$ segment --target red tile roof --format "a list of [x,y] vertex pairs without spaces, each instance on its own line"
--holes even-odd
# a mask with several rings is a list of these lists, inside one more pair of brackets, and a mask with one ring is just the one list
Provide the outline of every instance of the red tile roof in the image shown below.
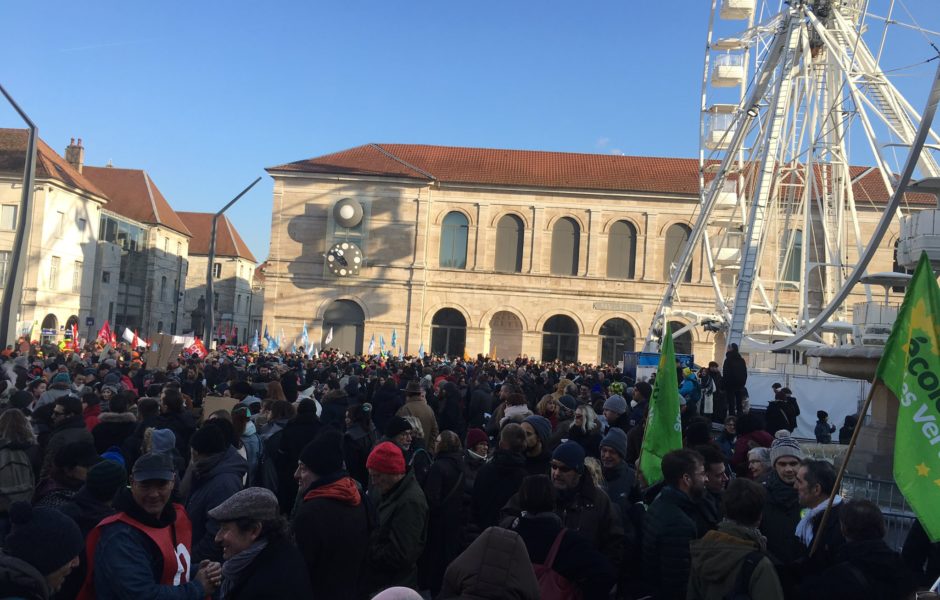
[[[257,264],[257,261],[243,241],[234,225],[223,214],[217,223],[216,248],[216,256],[244,258]],[[208,255],[213,213],[187,212],[180,211],[177,214],[190,231],[200,232],[199,236],[195,236],[190,240],[189,249],[189,255]]]
[[192,238],[191,233],[144,170],[85,166],[83,170],[84,175],[106,192],[110,202],[107,208],[118,214],[143,223],[161,225]]
[[518,150],[506,150],[403,144],[370,144],[323,156],[269,168],[271,172],[294,172],[389,176],[455,183],[467,183],[550,188],[600,190],[622,190],[698,195],[698,161],[693,159],[639,157]]
[[[287,172],[337,174],[359,176],[386,176],[447,183],[484,184],[544,188],[642,192],[699,196],[699,164],[697,159],[629,156],[402,144],[367,144],[327,155],[268,168],[270,173]],[[855,198],[859,206],[887,201],[888,195],[877,171],[871,171],[855,182]],[[907,193],[904,198],[908,204],[932,204],[936,201],[932,195]],[[868,167],[851,167],[852,176],[857,179]]]
[[[36,178],[57,180],[67,185],[98,196],[103,199],[107,199],[105,192],[80,173],[43,141],[39,138],[37,147]],[[13,172],[22,175],[25,165],[28,131],[24,129],[8,129],[0,128],[0,172]]]

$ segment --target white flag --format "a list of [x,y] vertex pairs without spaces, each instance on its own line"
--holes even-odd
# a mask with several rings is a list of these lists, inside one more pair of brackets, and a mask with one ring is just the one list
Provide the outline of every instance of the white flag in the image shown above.
[[331,327],[324,341],[324,345],[328,344],[332,341],[333,337],[333,328]]

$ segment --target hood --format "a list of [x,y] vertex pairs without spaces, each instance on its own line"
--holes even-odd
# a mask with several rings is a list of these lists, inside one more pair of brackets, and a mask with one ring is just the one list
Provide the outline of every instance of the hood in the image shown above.
[[314,485],[304,496],[304,502],[318,498],[331,499],[350,506],[358,506],[361,502],[361,495],[356,482],[349,477],[343,477],[335,481],[319,486]]
[[454,579],[453,583],[459,599],[511,599],[526,600],[539,598],[539,590],[524,541],[516,532],[498,527],[489,527],[451,564],[445,577]]
[[246,424],[246,426],[242,437],[249,437],[257,434],[257,429],[253,421],[249,420]]
[[99,414],[99,421],[103,423],[135,423],[136,419],[133,414],[128,412],[123,413],[103,412]]
[[713,584],[724,582],[734,576],[748,553],[761,549],[761,541],[756,530],[743,527],[728,521],[723,521],[717,530],[708,531],[701,539],[692,541],[690,545],[693,569],[702,580]]
[[0,554],[0,587],[3,591],[3,596],[13,598],[49,598],[51,594],[44,577],[30,564],[18,558],[5,554]]

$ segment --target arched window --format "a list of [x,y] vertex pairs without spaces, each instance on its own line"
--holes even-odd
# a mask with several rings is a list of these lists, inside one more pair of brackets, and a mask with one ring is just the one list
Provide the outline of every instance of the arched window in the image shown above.
[[522,263],[524,236],[524,225],[522,219],[515,215],[505,215],[497,223],[495,270],[502,272],[518,273],[522,271]]
[[637,233],[635,228],[631,223],[624,221],[617,221],[611,226],[608,237],[607,274],[608,278],[617,279],[635,279],[635,273]]
[[161,302],[166,302],[166,288],[167,280],[166,276],[161,276],[160,293],[160,298]]
[[467,261],[467,250],[469,222],[465,215],[456,211],[447,214],[442,222],[440,244],[440,258],[439,263],[441,268],[465,269]]
[[49,313],[44,318],[41,324],[41,329],[40,340],[42,344],[54,343],[58,333],[58,322],[57,317],[53,314]]
[[466,320],[460,312],[451,308],[445,308],[436,312],[432,319],[431,336],[431,353],[437,355],[455,356],[463,357],[465,349],[466,333]]
[[673,321],[668,323],[673,336],[674,348],[676,354],[693,354],[692,350],[693,348],[691,331],[686,331],[677,337],[675,335],[676,332],[686,326],[684,323]]
[[635,350],[635,332],[632,326],[623,318],[612,318],[605,322],[600,329],[601,347],[601,360],[603,364],[615,365],[623,359],[625,352]]
[[549,361],[560,360],[564,362],[576,362],[578,355],[578,345],[579,333],[578,326],[572,318],[564,315],[555,315],[546,321],[543,332],[542,361]]
[[565,217],[558,220],[553,227],[551,251],[551,274],[572,276],[578,274],[580,235],[579,226],[575,220],[569,217]]
[[783,281],[794,282],[799,282],[802,260],[802,231],[798,229],[788,231],[785,237],[785,241],[780,248],[780,264],[785,266],[780,276]]
[[[674,224],[666,230],[664,254],[664,263],[663,276],[665,280],[669,280],[671,275],[674,264],[678,262],[689,239],[691,232],[690,228],[686,225],[682,224]],[[690,261],[689,267],[683,278],[683,282],[690,283],[692,280],[692,262]]]

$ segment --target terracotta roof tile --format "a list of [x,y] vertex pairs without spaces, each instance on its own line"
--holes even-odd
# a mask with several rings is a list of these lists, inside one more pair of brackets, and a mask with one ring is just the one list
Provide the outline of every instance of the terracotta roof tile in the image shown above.
[[[54,179],[70,186],[101,197],[107,199],[105,192],[88,179],[84,174],[80,173],[41,139],[39,139],[37,150],[36,179]],[[25,165],[25,156],[28,139],[28,131],[24,129],[6,129],[0,128],[0,172],[13,172],[22,175]]]
[[[223,214],[219,220],[217,228],[216,245],[216,256],[233,257],[240,257],[258,263],[240,236],[237,230],[227,217]],[[187,212],[180,211],[177,214],[189,230],[200,233],[189,241],[189,255],[208,255],[213,213]]]
[[161,225],[187,236],[192,237],[191,233],[144,170],[85,166],[83,172],[93,182],[106,192],[111,201],[108,206],[109,210],[126,217],[143,223]]
[[[268,168],[269,173],[287,172],[400,177],[426,181],[435,180],[445,183],[460,183],[544,188],[642,192],[697,196],[699,192],[699,165],[696,159],[627,156],[402,144],[369,144],[314,158]],[[860,178],[855,185],[856,202],[861,206],[870,203],[884,203],[888,196],[878,172],[871,172]],[[930,194],[905,194],[906,203],[914,205],[929,204],[936,202]],[[857,178],[866,171],[867,167],[852,167],[852,176]]]

